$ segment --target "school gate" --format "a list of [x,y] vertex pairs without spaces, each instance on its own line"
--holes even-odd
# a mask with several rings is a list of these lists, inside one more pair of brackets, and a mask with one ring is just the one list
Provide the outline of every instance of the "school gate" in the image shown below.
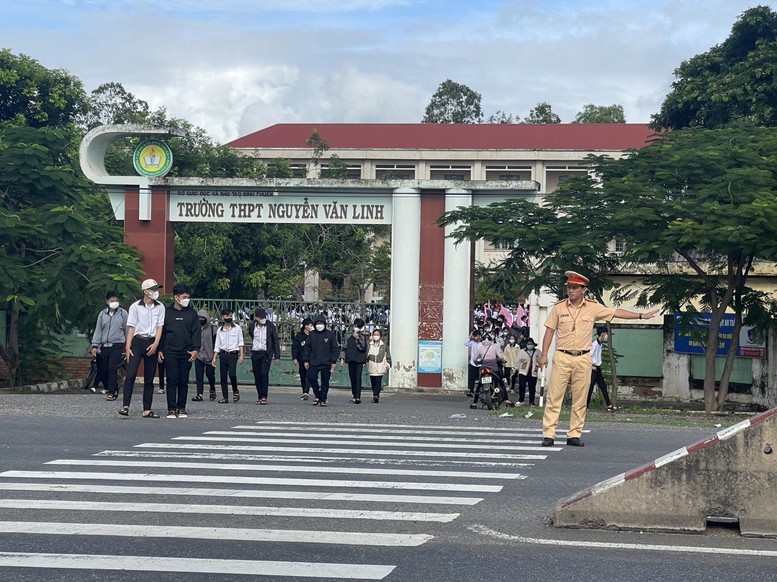
[[[390,348],[393,362],[387,385],[394,387],[465,390],[467,379],[467,356],[465,347],[471,324],[473,260],[470,243],[457,245],[446,236],[454,227],[440,228],[435,222],[444,212],[470,205],[482,206],[511,197],[535,197],[539,185],[533,181],[364,180],[294,179],[251,180],[241,179],[164,178],[172,163],[170,151],[163,140],[183,135],[175,128],[131,125],[104,125],[89,131],[80,144],[80,165],[88,180],[106,187],[115,217],[124,222],[125,241],[140,250],[146,275],[157,279],[167,290],[173,286],[174,224],[180,222],[319,224],[390,224],[392,261],[390,290],[391,308]],[[104,162],[107,149],[116,140],[131,137],[149,138],[151,153],[136,151],[135,167],[145,175],[127,176],[108,175]],[[142,169],[145,160],[151,169]]]

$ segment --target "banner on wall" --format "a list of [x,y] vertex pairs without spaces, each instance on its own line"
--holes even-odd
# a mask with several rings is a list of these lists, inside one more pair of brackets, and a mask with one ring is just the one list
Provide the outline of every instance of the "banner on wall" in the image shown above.
[[182,189],[172,188],[169,197],[169,220],[176,222],[277,223],[292,224],[369,224],[374,225],[391,224],[392,197],[388,195],[355,196],[351,194],[319,196],[271,191],[249,190],[222,190]]
[[418,373],[442,373],[442,341],[431,341],[421,340],[418,344],[419,355],[418,360]]
[[[743,326],[739,335],[739,343],[736,357],[761,359],[766,357],[766,347],[765,340],[757,336],[754,326]],[[703,342],[691,336],[685,331],[681,331],[680,327],[681,313],[677,312],[675,316],[674,339],[674,349],[676,353],[705,354],[705,346]],[[726,356],[733,337],[735,322],[735,315],[726,313],[721,323],[716,354],[720,356]],[[706,339],[711,320],[711,313],[698,313],[695,322],[699,329],[699,337]]]

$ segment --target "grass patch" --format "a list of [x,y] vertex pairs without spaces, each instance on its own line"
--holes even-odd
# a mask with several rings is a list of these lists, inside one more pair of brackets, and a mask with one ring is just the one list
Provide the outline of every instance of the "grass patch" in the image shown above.
[[[701,412],[668,409],[653,407],[630,406],[618,409],[614,412],[609,412],[601,405],[593,402],[586,415],[586,423],[606,422],[613,423],[658,425],[684,427],[693,427],[708,428],[714,431],[729,427],[743,420],[745,416],[730,414],[725,415],[717,414],[712,415]],[[501,408],[491,413],[495,416],[501,416],[507,413],[507,418],[525,418],[529,411],[533,414],[528,418],[541,420],[544,409],[539,407],[529,407],[523,406],[514,408]],[[570,417],[569,405],[565,404],[561,409],[560,420],[568,422]]]

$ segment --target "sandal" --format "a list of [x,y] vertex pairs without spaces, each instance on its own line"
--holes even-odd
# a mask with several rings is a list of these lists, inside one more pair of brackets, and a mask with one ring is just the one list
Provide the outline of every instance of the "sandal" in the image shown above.
[[115,394],[114,394],[111,393],[106,396],[106,400],[108,401],[112,401],[116,400],[118,396]]
[[216,392],[214,391],[210,391],[210,400],[212,401],[216,400]]
[[268,403],[268,402],[267,398],[260,398],[258,401],[259,404],[263,405],[267,405]]
[[225,398],[218,400],[218,403],[222,404],[224,403],[228,403],[229,401],[229,400]]
[[313,402],[312,400],[312,405],[314,406],[319,405],[320,401],[318,398],[314,398]]
[[144,413],[142,416],[144,418],[160,418],[160,415],[152,411],[148,411],[150,412],[147,414]]
[[615,406],[611,405],[610,405],[606,408],[608,412],[613,412],[618,409]]
[[156,394],[165,394],[165,390],[161,388],[159,388],[156,390]]
[[318,406],[325,407],[327,406],[327,402],[325,401],[321,401]]
[[238,402],[240,399],[240,393],[236,391],[237,392],[233,392],[233,402]]
[[359,402],[358,399],[354,398],[352,398],[349,402],[352,404],[357,404]]
[[197,394],[196,396],[192,398],[192,401],[196,402],[203,401],[203,397],[201,394]]
[[124,406],[118,411],[119,415],[125,416],[129,416],[129,408],[128,406]]

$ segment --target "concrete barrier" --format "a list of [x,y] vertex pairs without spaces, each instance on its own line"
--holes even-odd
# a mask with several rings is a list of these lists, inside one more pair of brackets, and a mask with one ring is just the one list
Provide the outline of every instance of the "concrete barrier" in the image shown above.
[[706,439],[668,454],[652,462],[602,482],[559,501],[554,510],[553,524],[557,527],[703,532],[709,522],[718,521],[738,522],[741,535],[777,536],[777,408],[720,431]]

